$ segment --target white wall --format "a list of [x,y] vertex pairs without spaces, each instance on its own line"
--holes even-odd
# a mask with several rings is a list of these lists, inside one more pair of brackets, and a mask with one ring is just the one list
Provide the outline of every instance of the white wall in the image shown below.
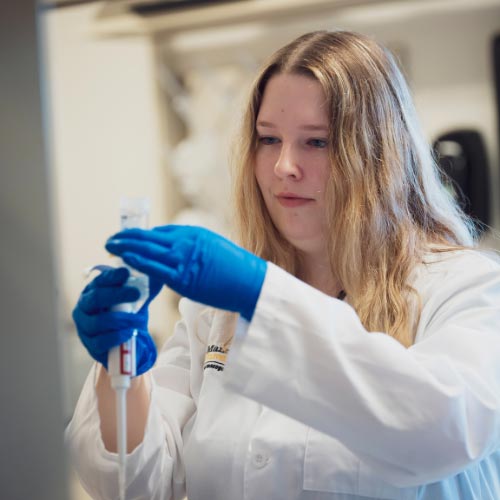
[[[83,270],[89,266],[111,261],[104,247],[105,240],[119,229],[119,202],[121,196],[148,196],[152,203],[150,226],[166,223],[172,211],[173,188],[163,161],[162,119],[155,78],[155,52],[151,39],[140,37],[111,39],[97,38],[91,34],[96,4],[47,11],[46,18],[48,74],[52,123],[54,174],[61,264],[63,312],[67,333],[65,355],[67,413],[71,410],[90,360],[77,338],[71,318],[71,312],[84,285]],[[164,336],[171,326],[167,305],[168,297],[165,293],[152,305],[150,327],[157,339]]]

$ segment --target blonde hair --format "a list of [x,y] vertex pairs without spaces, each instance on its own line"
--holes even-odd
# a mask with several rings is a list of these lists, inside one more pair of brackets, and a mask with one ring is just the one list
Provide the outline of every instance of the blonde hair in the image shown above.
[[320,83],[326,97],[330,121],[329,151],[331,160],[331,175],[326,189],[329,206],[329,253],[332,272],[342,285],[350,302],[367,330],[386,332],[407,347],[412,344],[419,312],[414,300],[419,298],[409,283],[410,274],[428,249],[450,250],[475,244],[473,226],[441,182],[439,170],[419,127],[411,97],[406,82],[390,52],[369,37],[348,31],[328,32],[323,31],[305,34],[277,51],[263,68],[254,83],[244,119],[236,164],[235,183],[236,224],[240,243],[246,248],[296,275],[301,256],[278,232],[267,211],[254,174],[254,161],[258,142],[255,125],[265,87],[270,78],[278,74],[295,74],[308,76]]

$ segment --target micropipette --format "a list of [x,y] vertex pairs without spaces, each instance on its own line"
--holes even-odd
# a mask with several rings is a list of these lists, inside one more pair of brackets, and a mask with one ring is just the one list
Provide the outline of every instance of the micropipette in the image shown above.
[[[116,394],[116,418],[117,444],[119,475],[119,500],[125,500],[126,482],[127,427],[127,418],[126,395],[131,383],[131,378],[136,375],[136,341],[137,331],[134,331],[132,337],[126,342],[110,350],[108,354],[108,370],[111,380],[111,385]],[[120,207],[121,229],[138,228],[146,228],[149,211],[149,201],[144,198],[122,198]],[[137,312],[146,300],[149,294],[149,282],[148,277],[137,272],[124,264],[121,259],[116,258],[117,264],[129,269],[130,275],[127,281],[127,285],[136,287],[140,293],[139,299],[133,303],[126,303],[115,306],[112,310],[128,312]]]

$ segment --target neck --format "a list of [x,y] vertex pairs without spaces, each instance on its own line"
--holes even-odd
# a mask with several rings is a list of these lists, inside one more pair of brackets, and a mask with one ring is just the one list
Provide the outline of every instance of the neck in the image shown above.
[[337,297],[343,288],[335,277],[330,266],[328,255],[323,255],[321,256],[309,254],[302,254],[298,277],[305,282],[324,293],[333,297]]

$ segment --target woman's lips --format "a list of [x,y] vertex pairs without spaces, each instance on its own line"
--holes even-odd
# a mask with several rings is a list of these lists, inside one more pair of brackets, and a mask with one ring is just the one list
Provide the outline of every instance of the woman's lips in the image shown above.
[[310,198],[301,197],[301,196],[290,193],[281,193],[276,196],[278,201],[282,206],[290,208],[302,206],[309,203],[313,202],[314,200]]

